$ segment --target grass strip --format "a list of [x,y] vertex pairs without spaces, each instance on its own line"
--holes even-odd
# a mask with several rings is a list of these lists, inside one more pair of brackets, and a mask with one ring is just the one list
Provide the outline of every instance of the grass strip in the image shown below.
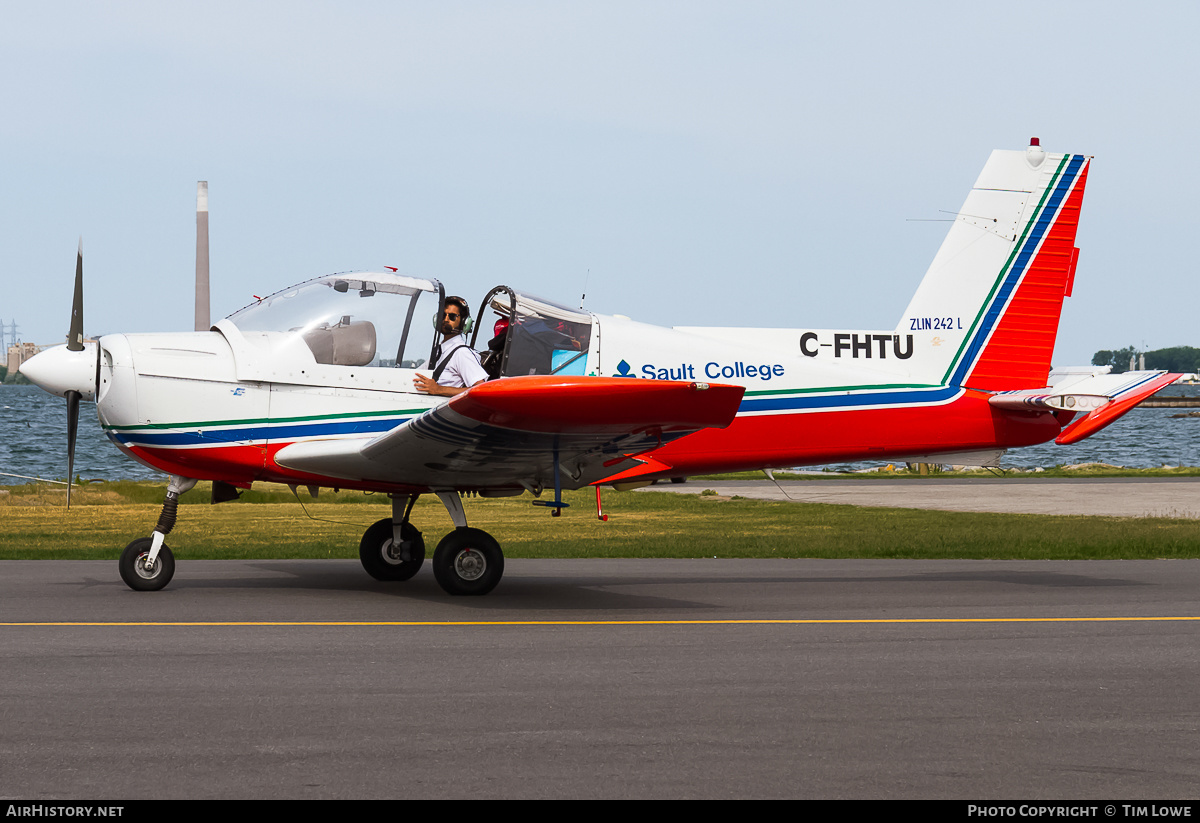
[[[724,558],[1136,559],[1200,557],[1200,525],[1194,520],[949,512],[768,501],[710,496],[605,492],[605,510],[612,519],[604,524],[594,517],[594,491],[566,492],[570,507],[560,519],[530,505],[530,498],[465,500],[470,525],[492,532],[511,558],[713,557]],[[356,558],[361,534],[372,523],[391,514],[386,496],[323,492],[317,502],[301,497],[315,520],[309,519],[287,490],[268,487],[229,504],[181,506],[179,521],[167,542],[182,559]],[[150,534],[157,519],[163,490],[153,484],[111,483],[76,490],[70,512],[62,508],[63,493],[50,488],[9,487],[10,495],[0,495],[0,559],[116,559],[129,540]],[[424,532],[428,556],[453,525],[437,498],[424,495],[416,505],[411,519]],[[190,504],[207,503],[208,491],[200,487],[181,498]]]

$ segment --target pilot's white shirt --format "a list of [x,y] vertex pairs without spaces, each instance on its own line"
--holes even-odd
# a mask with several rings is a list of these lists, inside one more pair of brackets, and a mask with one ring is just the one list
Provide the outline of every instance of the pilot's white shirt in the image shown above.
[[466,344],[460,334],[442,342],[436,364],[442,363],[443,353],[453,348],[449,362],[436,381],[439,385],[455,388],[471,387],[482,380],[487,380],[489,376],[481,365],[479,354]]

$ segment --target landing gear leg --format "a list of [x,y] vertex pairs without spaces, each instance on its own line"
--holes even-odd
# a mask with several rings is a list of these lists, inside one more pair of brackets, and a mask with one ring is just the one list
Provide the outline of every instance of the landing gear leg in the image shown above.
[[468,527],[461,500],[455,491],[436,492],[450,514],[456,528],[439,542],[433,557],[433,568],[436,580],[445,591],[452,595],[480,596],[489,593],[499,582],[503,574],[504,558],[498,542],[484,531]]
[[169,479],[168,489],[156,528],[150,538],[140,538],[130,543],[123,552],[119,562],[119,571],[124,582],[132,589],[138,591],[155,591],[164,588],[172,579],[175,568],[173,553],[165,544],[165,536],[171,532],[176,521],[178,501],[179,496],[194,487],[197,480],[173,475]]
[[425,547],[422,535],[408,520],[418,495],[392,495],[392,517],[383,519],[375,523],[364,533],[360,546],[360,560],[366,572],[378,581],[405,581],[414,576],[423,564],[425,557]]

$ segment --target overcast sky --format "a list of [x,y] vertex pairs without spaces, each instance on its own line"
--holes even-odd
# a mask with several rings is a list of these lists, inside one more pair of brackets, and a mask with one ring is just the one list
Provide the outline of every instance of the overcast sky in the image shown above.
[[16,321],[27,342],[60,343],[67,332],[76,240],[85,239],[86,333],[186,330],[192,327],[196,180],[209,180],[214,319],[294,282],[333,271],[396,266],[404,273],[436,277],[474,303],[497,282],[576,305],[586,285],[588,309],[663,324],[889,329],[895,326],[949,225],[915,221],[957,209],[992,148],[1023,148],[1036,135],[1048,150],[1094,154],[1078,241],[1081,254],[1074,295],[1066,303],[1055,363],[1085,365],[1098,348],[1200,345],[1195,240],[1199,2],[1076,3],[532,2],[11,2],[0,0],[0,321]]

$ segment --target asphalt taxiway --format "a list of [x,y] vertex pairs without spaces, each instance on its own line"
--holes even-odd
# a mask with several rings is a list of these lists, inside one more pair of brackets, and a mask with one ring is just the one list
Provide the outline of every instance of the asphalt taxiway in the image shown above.
[[993,478],[981,477],[959,478],[936,476],[919,478],[846,478],[780,482],[779,486],[767,480],[710,481],[696,479],[685,484],[661,484],[639,489],[643,491],[697,494],[708,488],[721,495],[771,500],[960,511],[1200,519],[1200,477],[1180,478],[1161,477],[1147,478]]
[[114,561],[0,562],[0,794],[30,799],[190,798],[547,797],[1177,798],[1194,796],[1200,757],[1195,742],[1200,719],[1200,561],[510,560],[500,588],[485,598],[451,598],[441,593],[427,568],[407,584],[377,584],[352,561],[189,561],[181,554],[175,581],[160,593],[134,593],[119,582]]

